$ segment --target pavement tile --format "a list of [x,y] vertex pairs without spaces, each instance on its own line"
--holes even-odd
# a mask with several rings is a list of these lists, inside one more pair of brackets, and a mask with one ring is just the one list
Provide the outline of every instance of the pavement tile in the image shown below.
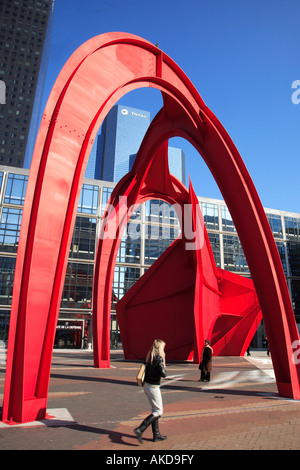
[[[235,357],[215,357],[211,383],[199,382],[198,366],[187,361],[167,364],[168,377],[174,376],[163,382],[162,389],[164,408],[164,414],[160,421],[160,432],[168,436],[167,440],[155,444],[152,440],[151,428],[146,429],[141,446],[135,437],[133,430],[150,411],[148,402],[142,389],[136,385],[135,377],[139,365],[138,361],[125,361],[121,351],[111,351],[111,369],[94,369],[92,351],[63,351],[55,350],[53,355],[48,402],[48,409],[66,409],[70,415],[70,422],[56,421],[57,425],[29,426],[0,428],[0,450],[100,450],[109,452],[124,451],[135,452],[146,451],[155,452],[179,451],[194,452],[206,450],[300,450],[300,402],[279,397],[275,381],[272,375],[272,364],[264,352],[252,354],[251,359]],[[0,369],[0,393],[3,397],[4,379],[4,369]]]

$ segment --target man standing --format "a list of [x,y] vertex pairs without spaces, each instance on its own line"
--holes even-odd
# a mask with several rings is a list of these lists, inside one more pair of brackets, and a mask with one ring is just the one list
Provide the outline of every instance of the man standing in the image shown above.
[[201,371],[200,381],[210,381],[210,375],[212,368],[212,364],[213,350],[211,346],[210,345],[210,341],[207,339],[203,348],[201,356],[201,361],[199,366],[199,370]]

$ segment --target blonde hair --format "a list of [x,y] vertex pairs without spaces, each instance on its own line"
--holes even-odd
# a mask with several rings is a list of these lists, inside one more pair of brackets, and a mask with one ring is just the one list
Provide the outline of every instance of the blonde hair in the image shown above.
[[163,340],[159,339],[155,339],[150,350],[149,351],[146,358],[146,362],[148,363],[152,363],[153,359],[156,355],[158,355],[162,357],[164,365],[165,367],[165,354],[164,350],[165,346],[165,342]]

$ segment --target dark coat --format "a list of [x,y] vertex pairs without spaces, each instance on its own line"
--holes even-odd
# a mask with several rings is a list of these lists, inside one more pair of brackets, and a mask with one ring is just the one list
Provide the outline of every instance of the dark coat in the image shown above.
[[201,361],[199,367],[200,370],[206,372],[211,372],[212,368],[212,363],[213,351],[211,347],[209,346],[204,346],[204,347],[202,351]]
[[153,385],[160,385],[160,381],[161,377],[166,377],[167,374],[164,365],[162,357],[158,355],[156,355],[153,359],[151,364],[146,364],[145,378],[145,382],[149,383]]

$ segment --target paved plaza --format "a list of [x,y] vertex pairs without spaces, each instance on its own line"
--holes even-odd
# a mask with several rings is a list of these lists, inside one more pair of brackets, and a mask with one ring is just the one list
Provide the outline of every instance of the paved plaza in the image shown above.
[[[161,381],[164,406],[164,415],[160,422],[160,432],[168,436],[166,441],[152,443],[151,427],[146,430],[142,445],[135,437],[133,430],[149,412],[149,405],[142,389],[137,386],[135,378],[139,365],[139,361],[125,361],[121,351],[111,351],[111,369],[94,369],[92,351],[63,351],[55,350],[53,355],[48,402],[49,419],[20,426],[0,425],[0,450],[78,450],[129,451],[126,455],[135,455],[134,451],[183,451],[190,452],[202,450],[298,450],[300,446],[300,401],[290,400],[278,396],[271,359],[264,351],[254,352],[248,357],[214,357],[213,362],[212,382],[199,382],[198,366],[190,362],[167,363],[168,379]],[[4,368],[3,363],[0,375],[0,391],[2,402],[4,383]]]

